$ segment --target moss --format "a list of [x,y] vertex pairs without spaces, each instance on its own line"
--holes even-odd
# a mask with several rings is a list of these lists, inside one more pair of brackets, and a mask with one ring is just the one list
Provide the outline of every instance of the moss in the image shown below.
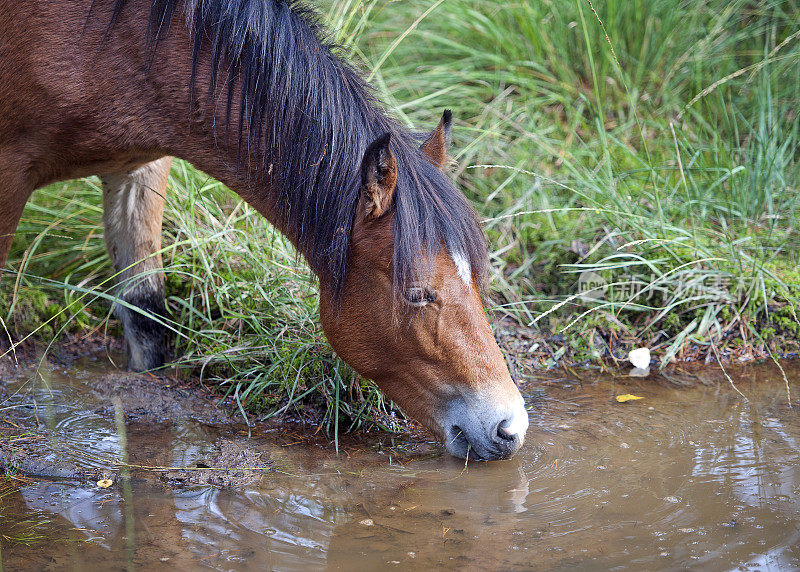
[[[33,334],[34,339],[50,341],[60,333],[81,331],[89,328],[97,323],[98,315],[81,308],[83,304],[75,303],[68,307],[63,298],[63,292],[55,295],[33,286],[22,285],[17,291],[15,296],[9,292],[0,293],[0,312],[4,320],[8,318],[7,322],[13,335],[20,338]],[[95,311],[102,310],[102,303],[94,307]],[[7,316],[10,309],[11,315]]]
[[680,332],[684,328],[681,324],[681,320],[677,313],[668,313],[663,320],[663,328],[667,333],[669,335],[674,335]]

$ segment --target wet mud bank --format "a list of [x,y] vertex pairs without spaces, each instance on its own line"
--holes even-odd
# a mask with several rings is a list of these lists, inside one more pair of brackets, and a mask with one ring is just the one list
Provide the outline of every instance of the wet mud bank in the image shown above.
[[[102,480],[117,482],[121,477],[176,486],[203,485],[242,486],[256,482],[274,467],[275,449],[290,443],[319,448],[334,447],[334,442],[318,427],[292,422],[279,422],[246,424],[236,405],[213,392],[190,384],[175,384],[174,380],[149,374],[133,374],[117,370],[109,364],[108,356],[95,351],[81,354],[62,350],[56,357],[41,361],[23,355],[13,364],[6,360],[0,366],[0,470],[30,479],[70,480],[90,485]],[[415,435],[393,454],[401,456],[411,450],[421,454],[437,454],[437,447],[426,437]],[[342,447],[379,447],[386,436],[353,435],[344,437]]]
[[[104,479],[117,481],[122,466],[131,478],[158,479],[166,482],[187,483],[243,484],[259,478],[257,472],[239,467],[269,468],[268,458],[252,448],[246,427],[232,415],[230,407],[217,404],[210,395],[204,395],[192,388],[170,387],[164,379],[151,376],[104,371],[78,362],[65,369],[51,366],[20,368],[12,375],[6,367],[2,389],[3,414],[0,418],[0,468],[34,478],[63,479],[92,482]],[[186,429],[208,433],[209,444],[196,454],[195,464],[176,467],[170,455],[174,435]],[[212,472],[201,467],[216,467]],[[92,437],[96,442],[83,442]]]

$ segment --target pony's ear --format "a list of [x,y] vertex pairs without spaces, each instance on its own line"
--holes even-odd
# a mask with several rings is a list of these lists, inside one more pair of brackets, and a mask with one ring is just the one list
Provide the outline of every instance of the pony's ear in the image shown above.
[[397,177],[397,163],[394,155],[389,148],[390,134],[386,133],[375,140],[367,149],[362,160],[361,170],[362,178],[362,202],[366,219],[377,219],[389,211],[394,193]]
[[421,150],[428,158],[432,163],[441,169],[445,164],[447,156],[447,151],[450,144],[451,136],[452,114],[450,110],[445,110],[441,119],[438,125],[421,146]]

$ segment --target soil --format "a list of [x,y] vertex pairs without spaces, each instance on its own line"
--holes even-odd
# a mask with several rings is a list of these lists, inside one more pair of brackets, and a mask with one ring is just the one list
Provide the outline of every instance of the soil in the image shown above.
[[[32,372],[40,362],[37,358],[37,348],[31,344],[0,360],[0,401],[6,406],[0,410],[0,469],[24,478],[43,479],[66,479],[90,484],[107,479],[115,483],[128,477],[168,486],[204,485],[240,487],[257,482],[272,468],[276,442],[330,449],[336,446],[320,427],[285,419],[248,426],[235,403],[196,383],[179,381],[169,376],[130,373],[107,367],[107,360],[122,364],[121,340],[102,340],[99,336],[80,339],[69,338],[45,354],[44,368],[68,377],[76,369],[83,369],[95,362],[103,363],[87,382],[75,384],[74,394],[51,396],[53,401],[71,401],[74,407],[73,416],[89,415],[97,420],[97,426],[113,427],[117,408],[123,413],[128,459],[109,458],[96,451],[87,452],[87,459],[75,456],[76,442],[80,450],[80,436],[63,427],[56,429],[36,410],[45,407],[31,392],[10,389],[8,383],[21,378],[21,372]],[[409,423],[410,435],[392,453],[395,458],[430,454],[433,449],[429,437],[415,423]],[[173,438],[180,432],[198,433],[197,443],[202,445],[192,462],[175,466]],[[349,443],[355,449],[377,446],[373,440],[387,437],[380,435],[352,435],[339,439],[340,448],[346,452]]]
[[[130,476],[134,478],[155,479],[170,483],[236,486],[255,481],[268,466],[268,460],[260,453],[252,450],[252,443],[237,434],[242,432],[242,419],[231,405],[209,391],[196,386],[176,383],[175,379],[149,374],[134,374],[122,371],[93,376],[91,382],[92,413],[113,421],[118,406],[124,415],[126,435],[131,453]],[[30,397],[11,393],[0,383],[0,401],[12,405],[0,413],[0,468],[32,478],[65,479],[84,481],[117,480],[121,477],[120,466],[87,467],[82,463],[76,463],[72,455],[66,455],[61,440],[49,439],[46,425],[31,413]],[[188,468],[172,468],[164,454],[169,453],[170,428],[188,420],[220,433],[212,448],[204,451],[202,461]],[[72,337],[47,354],[47,367],[71,366],[78,360],[100,360],[106,351],[120,352],[120,340],[104,340],[93,337],[81,340]],[[31,344],[12,355],[0,360],[0,382],[8,381],[22,370],[36,366],[36,348]]]

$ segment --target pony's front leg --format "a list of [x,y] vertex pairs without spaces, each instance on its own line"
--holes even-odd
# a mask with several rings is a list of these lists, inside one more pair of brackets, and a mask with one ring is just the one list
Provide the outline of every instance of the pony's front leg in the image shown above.
[[163,316],[165,308],[164,297],[164,281],[160,250],[164,199],[172,158],[164,157],[126,172],[101,175],[103,187],[105,238],[108,251],[118,275],[118,299],[125,303],[115,303],[114,313],[121,320],[129,358],[128,368],[137,372],[162,366],[165,359],[164,338],[165,330],[161,324],[129,306],[136,307],[150,315]]
[[[12,292],[13,275],[4,277],[4,270],[18,224],[26,202],[33,190],[33,186],[17,162],[10,158],[11,154],[0,147],[0,286],[2,292]],[[0,324],[0,359],[9,347],[12,342],[5,327]],[[4,314],[8,308],[0,306],[0,311]]]
[[16,230],[26,202],[33,191],[33,187],[23,171],[11,160],[5,160],[5,153],[0,148],[0,280],[2,280],[3,272]]

